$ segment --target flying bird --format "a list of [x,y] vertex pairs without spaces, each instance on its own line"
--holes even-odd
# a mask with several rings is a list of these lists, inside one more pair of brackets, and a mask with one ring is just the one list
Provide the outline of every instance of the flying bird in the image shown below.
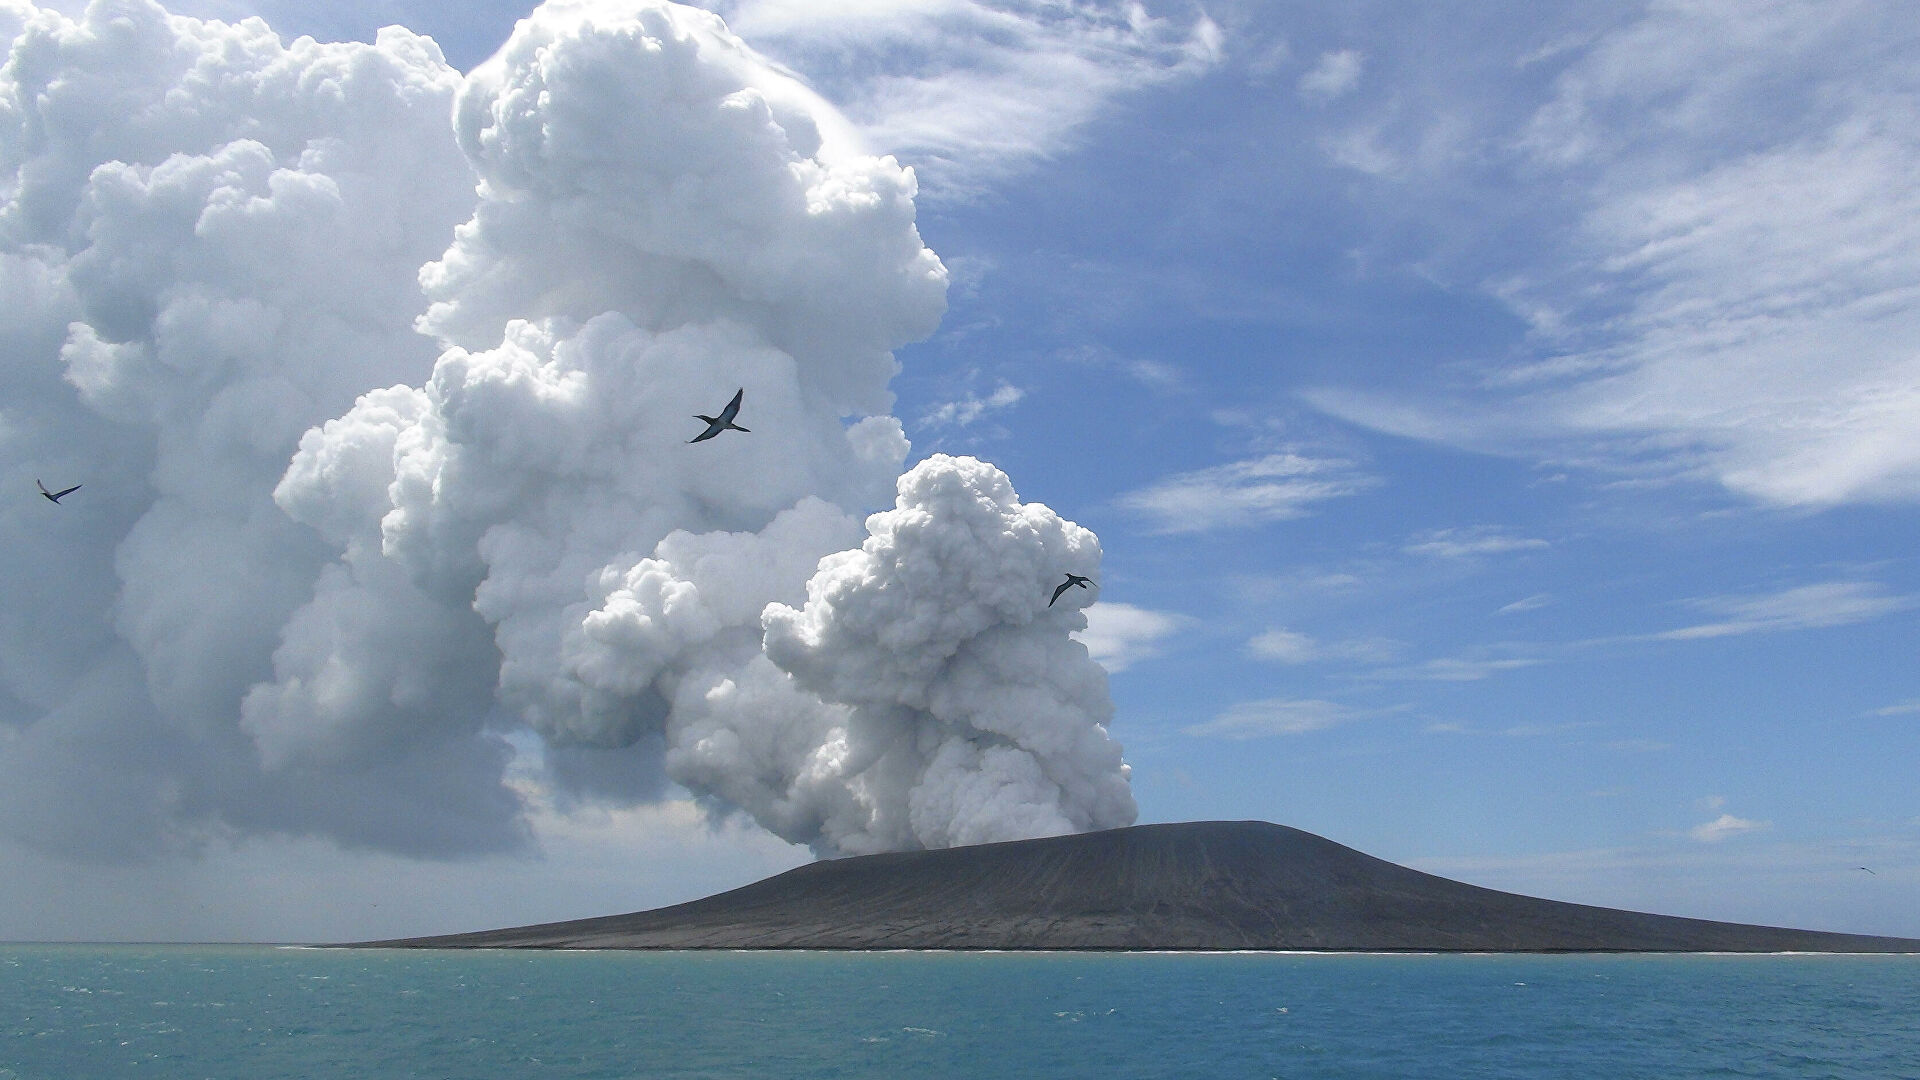
[[1047,607],[1051,607],[1068,588],[1076,586],[1083,588],[1089,588],[1090,578],[1067,573],[1065,581],[1055,589]]
[[1872,875],[1877,876],[1877,873],[1867,867],[1861,866],[1856,868],[1857,869],[1867,872]]
[[50,492],[40,480],[36,479],[36,484],[43,497],[54,503],[58,504],[61,498],[79,489],[83,485],[76,485],[57,492]]
[[707,423],[707,429],[688,442],[695,443],[713,438],[724,430],[737,430],[746,432],[750,430],[733,423],[739,411],[745,389],[741,387],[717,417],[695,414],[695,417]]

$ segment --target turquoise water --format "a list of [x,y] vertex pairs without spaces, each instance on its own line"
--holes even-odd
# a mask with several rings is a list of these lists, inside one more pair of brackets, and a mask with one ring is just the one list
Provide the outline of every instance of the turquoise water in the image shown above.
[[265,947],[0,945],[0,1080],[94,1080],[98,1078],[454,1078],[1079,1077],[1118,1080],[1157,1078],[1512,1077],[1596,1078],[1759,1077],[1920,1077],[1920,957],[1127,955],[1005,954],[506,953],[300,950]]

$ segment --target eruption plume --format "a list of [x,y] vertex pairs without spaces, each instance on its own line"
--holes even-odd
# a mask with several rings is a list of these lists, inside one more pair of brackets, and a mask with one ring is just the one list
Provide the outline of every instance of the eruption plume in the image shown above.
[[[958,844],[1128,824],[1135,816],[1102,671],[1067,634],[1085,625],[1083,596],[1044,604],[1060,573],[1099,569],[1093,534],[1017,497],[1007,476],[983,462],[935,456],[901,475],[910,448],[890,409],[894,349],[932,333],[944,309],[945,269],[916,233],[912,171],[869,153],[831,106],[744,46],[714,15],[670,4],[552,0],[463,80],[426,39],[389,29],[372,45],[283,44],[257,19],[234,25],[172,17],[145,0],[100,0],[77,20],[16,3],[12,59],[0,87],[1,239],[9,341],[0,429],[11,490],[35,475],[84,476],[91,499],[54,523],[8,510],[0,530],[49,575],[6,578],[0,666],[0,830],[45,846],[113,855],[218,831],[313,833],[390,850],[443,853],[518,843],[520,796],[503,780],[513,731],[531,730],[551,749],[549,782],[601,797],[656,799],[661,777],[824,853]],[[752,431],[689,445],[687,423],[743,387]],[[594,754],[638,756],[623,789],[581,761]],[[65,591],[60,619],[33,618]]]

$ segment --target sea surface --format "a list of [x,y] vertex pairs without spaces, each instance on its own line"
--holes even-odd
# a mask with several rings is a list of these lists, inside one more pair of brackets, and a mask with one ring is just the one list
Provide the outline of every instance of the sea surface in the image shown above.
[[1488,956],[1252,954],[564,953],[291,949],[266,946],[0,945],[0,1080],[104,1080],[108,1078],[781,1078],[1150,1078],[1547,1077],[1558,1078],[1807,1077],[1920,1078],[1920,956]]

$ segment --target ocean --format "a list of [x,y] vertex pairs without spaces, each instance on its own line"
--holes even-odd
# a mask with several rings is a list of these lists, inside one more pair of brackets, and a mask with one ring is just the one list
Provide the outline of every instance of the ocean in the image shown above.
[[0,945],[0,1080],[434,1078],[1042,1078],[1562,1078],[1803,1077],[1920,1078],[1920,956],[1830,956],[758,953],[549,953],[295,949],[265,946]]

